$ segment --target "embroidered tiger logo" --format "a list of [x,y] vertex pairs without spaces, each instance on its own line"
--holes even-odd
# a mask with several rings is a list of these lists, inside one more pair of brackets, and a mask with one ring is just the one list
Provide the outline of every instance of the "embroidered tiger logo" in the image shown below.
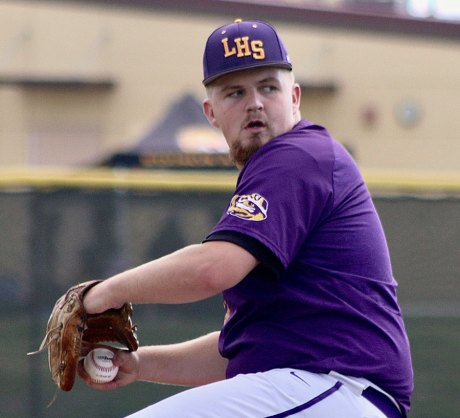
[[255,193],[248,195],[235,195],[232,199],[228,209],[227,214],[234,216],[241,219],[253,221],[261,221],[267,218],[268,205],[268,201],[262,196],[257,193]]

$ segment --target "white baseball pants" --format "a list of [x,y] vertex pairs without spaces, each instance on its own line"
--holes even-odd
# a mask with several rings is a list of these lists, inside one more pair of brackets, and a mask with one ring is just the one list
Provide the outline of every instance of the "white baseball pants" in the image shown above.
[[187,390],[150,406],[129,416],[129,418],[245,418],[282,418],[286,417],[301,418],[386,418],[385,414],[360,394],[367,385],[337,374],[318,374],[292,369],[275,369],[267,372],[241,375],[211,384]]

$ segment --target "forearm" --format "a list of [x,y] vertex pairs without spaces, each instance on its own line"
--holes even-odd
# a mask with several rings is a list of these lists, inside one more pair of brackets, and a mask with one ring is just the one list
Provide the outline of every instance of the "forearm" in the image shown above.
[[232,244],[221,242],[215,242],[207,244],[191,245],[168,255],[114,276],[91,289],[85,298],[85,307],[89,313],[96,313],[111,308],[121,306],[124,302],[141,303],[189,303],[210,297],[234,285],[244,277],[257,264],[257,260],[244,250]]
[[227,365],[227,360],[222,357],[218,350],[218,342],[219,332],[215,332],[183,343],[161,346],[142,347],[138,350],[139,360],[139,373],[138,380],[183,386],[197,386],[225,379],[225,372]]
[[[103,283],[106,289],[106,294],[119,304],[128,301],[135,303],[184,303],[193,302],[213,295],[215,291],[207,283],[199,269],[205,270],[206,266],[193,265],[193,257],[199,257],[199,246],[191,246],[186,248],[118,274]],[[186,262],[189,258],[192,262]]]

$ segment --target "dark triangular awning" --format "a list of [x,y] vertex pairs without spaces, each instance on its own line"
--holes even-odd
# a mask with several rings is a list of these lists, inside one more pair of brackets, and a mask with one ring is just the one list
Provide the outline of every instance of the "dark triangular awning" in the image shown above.
[[114,166],[169,167],[222,167],[229,168],[233,166],[228,157],[228,148],[222,133],[218,130],[210,126],[203,112],[201,103],[191,94],[185,94],[170,106],[162,119],[139,139],[135,145],[128,149],[112,155],[105,165]]

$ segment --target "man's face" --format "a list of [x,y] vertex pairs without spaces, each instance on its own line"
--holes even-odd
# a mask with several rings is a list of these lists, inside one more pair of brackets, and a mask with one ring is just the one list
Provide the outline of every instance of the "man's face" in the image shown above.
[[240,71],[223,76],[216,80],[208,90],[208,97],[203,104],[205,114],[212,125],[223,132],[230,150],[230,155],[237,166],[241,168],[254,152],[273,138],[290,130],[300,119],[299,109],[300,97],[300,88],[298,84],[294,83],[292,74],[288,71],[280,69],[267,67]]

